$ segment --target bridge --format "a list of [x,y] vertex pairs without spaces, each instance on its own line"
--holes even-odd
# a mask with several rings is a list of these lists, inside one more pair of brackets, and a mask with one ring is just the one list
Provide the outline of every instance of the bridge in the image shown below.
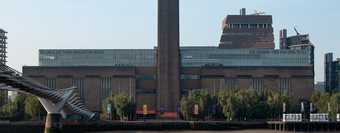
[[33,95],[37,97],[47,112],[46,124],[45,125],[45,133],[57,132],[61,132],[62,126],[61,119],[66,117],[65,111],[63,110],[67,109],[72,111],[83,116],[88,119],[92,119],[95,117],[95,113],[92,112],[87,109],[82,101],[79,96],[76,90],[77,88],[73,86],[69,88],[57,89],[50,88],[35,81],[27,77],[23,76],[23,74],[8,66],[0,62],[0,90],[16,91],[21,93]]

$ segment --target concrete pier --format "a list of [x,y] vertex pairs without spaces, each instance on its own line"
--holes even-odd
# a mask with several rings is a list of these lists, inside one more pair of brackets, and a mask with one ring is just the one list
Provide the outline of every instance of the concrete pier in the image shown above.
[[62,115],[58,113],[48,113],[47,116],[45,125],[45,129],[44,133],[62,133]]

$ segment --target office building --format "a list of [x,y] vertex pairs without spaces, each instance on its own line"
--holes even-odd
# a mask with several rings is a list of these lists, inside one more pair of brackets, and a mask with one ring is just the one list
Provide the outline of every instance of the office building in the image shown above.
[[329,53],[325,54],[325,88],[326,92],[336,92],[340,90],[340,59],[334,60],[333,59],[333,53]]

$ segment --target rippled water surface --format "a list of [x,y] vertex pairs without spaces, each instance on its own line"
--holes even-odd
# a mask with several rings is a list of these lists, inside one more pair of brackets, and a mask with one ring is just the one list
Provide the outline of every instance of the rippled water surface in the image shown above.
[[[243,130],[241,131],[120,131],[104,132],[94,132],[97,133],[283,133],[281,132],[270,130]],[[284,132],[287,133],[294,133],[292,132]],[[306,133],[307,133],[309,132],[304,132]],[[302,133],[303,133],[303,132],[299,132]],[[317,132],[312,132],[315,133]]]

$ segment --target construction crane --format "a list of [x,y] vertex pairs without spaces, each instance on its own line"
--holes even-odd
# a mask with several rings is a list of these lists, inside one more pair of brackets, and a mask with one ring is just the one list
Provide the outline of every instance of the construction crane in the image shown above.
[[295,31],[297,35],[301,35],[300,34],[296,28],[297,27],[294,27],[294,31]]

